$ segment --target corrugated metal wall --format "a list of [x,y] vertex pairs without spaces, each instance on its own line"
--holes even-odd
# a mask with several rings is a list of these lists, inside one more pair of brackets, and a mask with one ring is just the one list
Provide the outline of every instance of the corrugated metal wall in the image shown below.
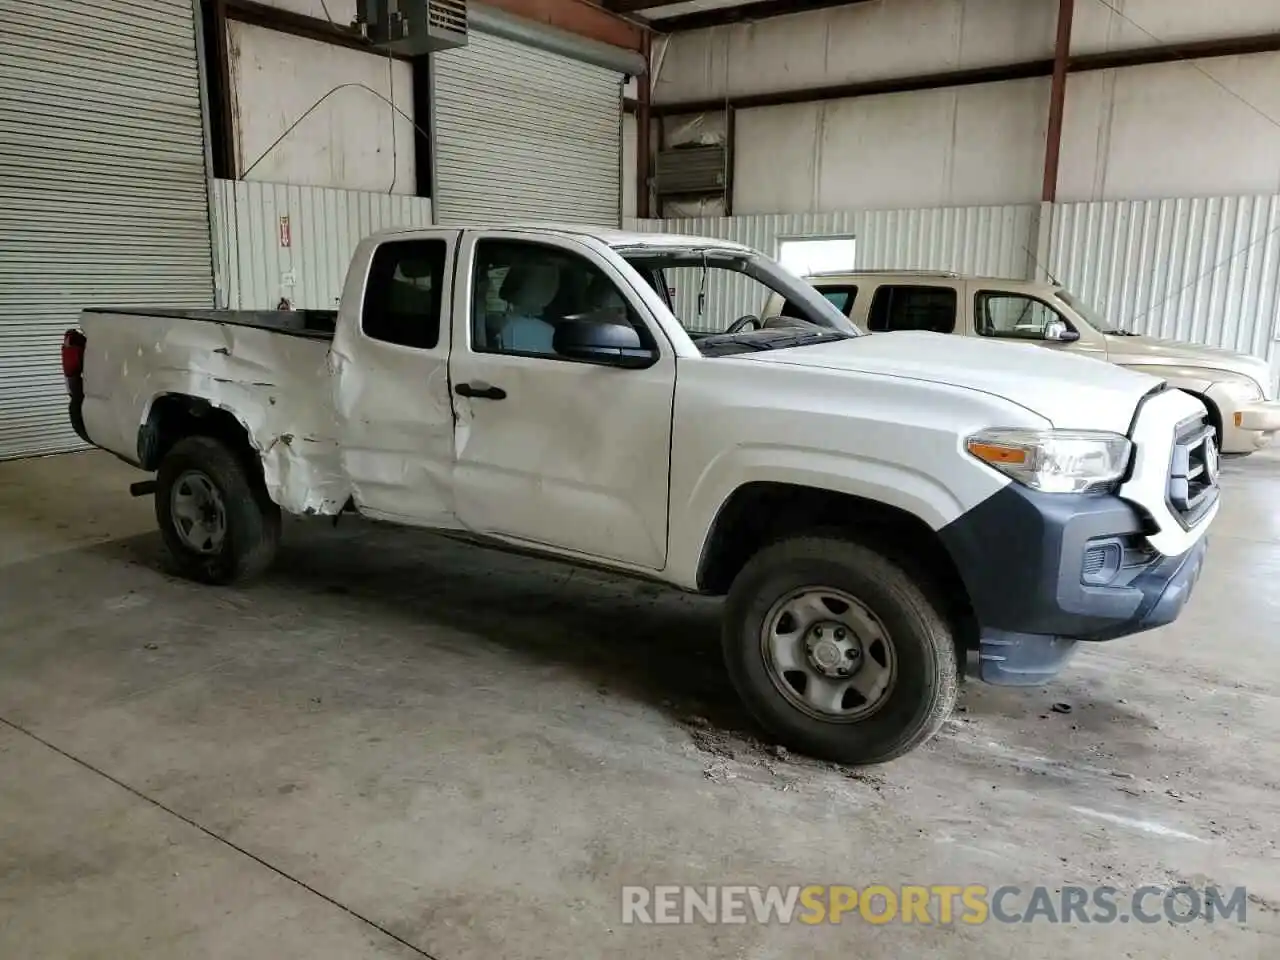
[[1224,347],[1271,360],[1280,303],[1280,196],[1059,204],[1053,208],[1048,265],[1055,278],[1100,309],[1114,323],[1135,333]]
[[[1038,207],[1031,205],[848,212],[628,221],[628,228],[652,232],[670,232],[708,236],[747,244],[772,256],[778,256],[780,239],[810,236],[855,236],[857,269],[928,269],[1011,277],[1026,277],[1036,237]],[[758,312],[762,306],[758,285],[746,277],[724,275],[718,270],[708,286],[708,298],[728,298],[734,316]],[[682,316],[696,316],[695,289],[676,289],[677,311]]]
[[267,183],[215,180],[215,221],[218,305],[238,309],[274,309],[284,296],[294,308],[333,309],[337,304],[350,258],[360,240],[377,230],[400,226],[426,226],[432,223],[431,200],[424,198]]

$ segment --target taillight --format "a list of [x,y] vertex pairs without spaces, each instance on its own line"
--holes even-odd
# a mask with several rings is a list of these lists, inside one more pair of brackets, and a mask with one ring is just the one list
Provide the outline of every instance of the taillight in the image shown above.
[[72,378],[81,376],[83,369],[84,353],[86,342],[84,334],[77,330],[73,329],[66,332],[62,343],[61,354],[62,369],[65,377]]

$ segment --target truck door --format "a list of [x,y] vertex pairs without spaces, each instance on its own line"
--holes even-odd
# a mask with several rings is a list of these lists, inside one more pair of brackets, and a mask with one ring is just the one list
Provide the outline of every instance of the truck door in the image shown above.
[[447,316],[452,293],[453,256],[459,231],[426,231],[388,240],[368,239],[359,246],[344,288],[331,360],[342,461],[358,508],[372,516],[412,524],[446,528],[458,526],[452,493],[454,434],[447,368],[452,329]]
[[[676,357],[632,284],[644,282],[631,271],[621,271],[612,255],[594,241],[510,231],[466,231],[459,248],[450,375],[457,427],[455,485],[459,518],[468,531],[659,571],[666,562],[668,477]],[[557,329],[586,319],[634,328],[650,357],[643,368],[605,365],[559,355],[553,345]]]

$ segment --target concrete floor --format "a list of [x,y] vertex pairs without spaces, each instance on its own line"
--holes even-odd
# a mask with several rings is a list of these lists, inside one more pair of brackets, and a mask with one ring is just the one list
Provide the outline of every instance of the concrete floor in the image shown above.
[[[720,958],[1074,957],[1260,958],[1280,947],[1280,645],[1280,457],[1229,462],[1211,563],[1191,608],[1172,629],[1087,649],[1055,685],[1021,692],[969,685],[956,718],[930,746],[894,764],[857,773],[770,754],[753,740],[719,669],[715,604],[558,566],[486,553],[409,531],[353,523],[292,525],[272,576],[247,590],[208,589],[167,576],[149,500],[130,500],[125,486],[138,476],[105,455],[84,455],[0,464],[0,956],[19,958],[512,958],[553,957]],[[983,927],[621,926],[621,884],[898,883],[1248,885],[1248,924]]]

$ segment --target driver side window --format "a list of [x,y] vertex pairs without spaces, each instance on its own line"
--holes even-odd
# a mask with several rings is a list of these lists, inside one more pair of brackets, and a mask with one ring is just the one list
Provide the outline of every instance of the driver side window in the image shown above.
[[979,335],[1000,338],[1043,340],[1049,323],[1056,321],[1065,322],[1063,317],[1042,301],[1028,296],[1015,294],[984,292],[977,294],[975,306],[975,330]]
[[471,345],[475,352],[512,354],[562,359],[553,346],[558,326],[578,319],[632,325],[639,330],[644,341],[648,334],[621,292],[596,266],[577,254],[555,247],[521,241],[481,240],[476,244],[472,290]]

